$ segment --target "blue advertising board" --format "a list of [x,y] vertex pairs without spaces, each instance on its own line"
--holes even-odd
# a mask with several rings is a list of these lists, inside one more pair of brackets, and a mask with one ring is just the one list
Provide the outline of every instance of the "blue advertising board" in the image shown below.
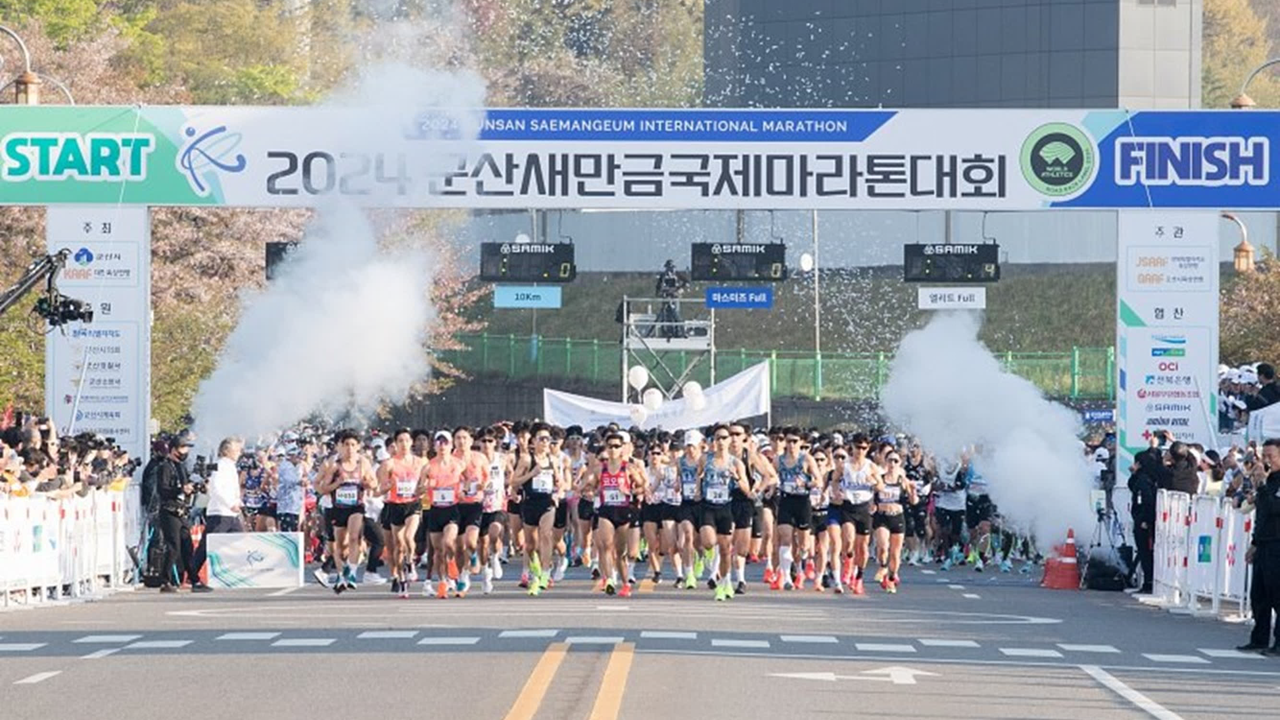
[[765,285],[760,287],[715,287],[706,289],[706,306],[711,309],[770,309],[773,305],[773,288]]

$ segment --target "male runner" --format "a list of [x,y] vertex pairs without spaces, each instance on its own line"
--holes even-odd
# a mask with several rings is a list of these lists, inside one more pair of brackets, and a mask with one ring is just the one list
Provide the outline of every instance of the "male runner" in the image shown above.
[[377,480],[368,461],[359,454],[360,444],[357,434],[349,430],[342,430],[335,437],[338,453],[337,459],[322,470],[316,484],[318,493],[332,495],[331,523],[335,530],[335,557],[341,557],[344,561],[340,576],[333,586],[336,593],[356,587],[356,568],[359,562],[364,523],[364,494],[377,487]]
[[[450,596],[461,597],[456,583],[459,574],[456,556],[456,548],[460,516],[458,505],[464,474],[467,468],[466,462],[451,453],[452,435],[447,431],[439,431],[434,435],[435,454],[423,468],[423,487],[431,501],[427,514],[427,521],[433,556],[432,566],[437,584],[436,596],[442,600]],[[430,585],[424,584],[424,596],[430,592]]]
[[483,509],[481,528],[484,533],[480,548],[480,558],[483,569],[482,590],[485,595],[492,593],[494,579],[501,579],[504,574],[500,557],[503,543],[503,534],[506,524],[505,512],[506,484],[514,469],[511,456],[498,450],[498,442],[502,434],[493,428],[486,428],[481,434],[480,440],[483,454],[489,468],[488,478],[484,488]]
[[563,464],[551,451],[551,427],[541,422],[532,427],[533,452],[524,458],[512,481],[522,493],[522,524],[524,528],[524,550],[530,574],[529,595],[536,596],[549,587],[553,540],[553,528],[556,506],[563,489]]
[[[741,497],[750,499],[752,490],[748,482],[746,464],[731,449],[731,434],[729,426],[717,425],[713,432],[713,454],[703,457],[699,473],[702,481],[698,496],[704,504],[701,530],[704,547],[717,547],[719,554],[718,572],[719,582],[710,581],[717,601],[726,601],[736,594],[729,577],[733,558],[732,546],[735,524],[734,510],[732,506],[734,491]],[[750,516],[746,518],[748,539]]]
[[599,547],[598,560],[606,594],[630,597],[631,587],[624,576],[619,578],[619,558],[627,548],[617,545],[617,533],[629,529],[635,510],[631,499],[644,493],[645,481],[643,473],[625,452],[624,436],[617,432],[608,434],[605,443],[605,461],[589,475],[584,487],[586,493],[600,498],[600,505],[596,515],[596,539]]
[[463,425],[455,429],[453,436],[453,455],[464,463],[464,468],[458,507],[459,519],[459,535],[456,553],[457,563],[460,569],[459,593],[465,595],[470,588],[472,575],[479,572],[477,553],[482,522],[484,491],[488,482],[489,460],[483,453],[472,449],[473,445],[472,431]]
[[400,428],[393,433],[390,459],[378,467],[379,491],[387,496],[386,511],[391,531],[390,536],[392,591],[402,598],[408,598],[410,585],[414,577],[413,561],[415,552],[415,539],[420,521],[422,492],[421,483],[423,460],[412,454],[412,442],[411,431],[407,428]]
[[874,485],[880,474],[880,469],[867,457],[871,442],[865,434],[859,433],[854,435],[852,445],[852,455],[836,473],[838,481],[833,499],[840,505],[842,532],[842,544],[844,551],[844,566],[841,577],[842,584],[849,586],[855,595],[865,594],[863,578],[869,559],[869,546],[872,529],[872,497]]
[[792,568],[796,548],[803,548],[807,545],[812,519],[810,492],[819,477],[819,469],[816,462],[810,454],[800,450],[801,438],[799,428],[792,427],[786,429],[784,436],[785,451],[777,456],[776,469],[780,479],[781,495],[777,530],[779,537],[780,577],[776,576],[771,589],[793,590],[797,585],[803,589],[804,573],[799,573],[798,582],[793,583]]

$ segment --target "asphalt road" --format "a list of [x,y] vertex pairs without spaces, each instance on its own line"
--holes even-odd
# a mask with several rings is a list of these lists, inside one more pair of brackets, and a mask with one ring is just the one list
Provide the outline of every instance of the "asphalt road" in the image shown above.
[[708,590],[685,591],[646,583],[629,599],[593,594],[582,570],[538,598],[526,597],[508,577],[493,595],[446,600],[391,597],[387,586],[366,587],[338,596],[315,585],[292,591],[223,591],[198,596],[139,590],[96,602],[0,613],[0,718],[311,718],[333,714],[351,720],[447,716],[457,718],[678,718],[741,720],[748,717],[1013,718],[1275,718],[1280,707],[1280,660],[1231,650],[1246,639],[1248,628],[1151,609],[1122,594],[1042,590],[1027,576],[907,570],[897,596],[872,588],[862,598],[809,591],[768,592],[757,583],[729,603],[716,603]]

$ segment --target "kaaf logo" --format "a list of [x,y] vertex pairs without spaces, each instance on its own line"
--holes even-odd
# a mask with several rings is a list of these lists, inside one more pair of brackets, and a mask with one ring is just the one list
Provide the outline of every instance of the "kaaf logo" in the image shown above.
[[210,193],[212,183],[219,171],[236,174],[248,167],[245,155],[235,152],[242,140],[242,134],[228,132],[227,126],[218,126],[201,134],[195,127],[187,126],[182,133],[190,139],[175,157],[175,162],[179,170],[186,174],[188,183],[197,195],[204,197]]
[[92,252],[86,247],[82,247],[74,254],[73,258],[78,265],[87,266],[93,262],[94,256]]
[[1121,186],[1143,185],[1152,186],[1266,186],[1269,181],[1269,139],[1265,137],[1133,137],[1116,139],[1115,182]]

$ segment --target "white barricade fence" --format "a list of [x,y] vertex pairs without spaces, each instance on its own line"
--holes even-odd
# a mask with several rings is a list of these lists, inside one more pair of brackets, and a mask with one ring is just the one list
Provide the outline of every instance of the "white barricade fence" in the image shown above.
[[1212,615],[1228,612],[1247,618],[1250,570],[1244,559],[1252,529],[1252,514],[1239,511],[1229,499],[1205,496],[1192,497],[1185,493],[1160,490],[1157,497],[1157,522],[1154,539],[1154,570],[1152,602],[1175,612]]
[[30,603],[65,597],[80,597],[123,585],[125,571],[124,504],[120,492],[95,491],[89,495],[57,500],[38,495],[27,497],[0,497],[0,604],[7,606],[15,602]]

